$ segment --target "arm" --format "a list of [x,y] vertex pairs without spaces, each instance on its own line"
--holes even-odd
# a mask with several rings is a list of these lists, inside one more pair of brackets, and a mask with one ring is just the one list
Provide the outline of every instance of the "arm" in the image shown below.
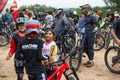
[[92,16],[91,21],[92,19],[92,22],[95,28],[95,30],[98,30],[99,26],[98,20],[96,16]]
[[111,34],[112,36],[115,40],[118,45],[120,45],[120,40],[115,33],[115,29],[113,28],[112,27]]
[[42,41],[39,43],[38,50],[39,48],[38,53],[38,59],[41,60],[47,60],[49,58],[47,57],[42,54],[43,42]]
[[15,52],[16,48],[16,44],[13,38],[10,43],[10,49],[6,59],[9,60]]
[[54,62],[57,54],[57,46],[56,45],[52,45],[50,51],[51,49],[50,53],[50,57],[49,61],[52,62]]

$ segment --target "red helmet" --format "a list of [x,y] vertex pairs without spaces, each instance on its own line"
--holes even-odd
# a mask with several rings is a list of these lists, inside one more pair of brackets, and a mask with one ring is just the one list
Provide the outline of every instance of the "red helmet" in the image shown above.
[[36,20],[29,20],[27,21],[26,21],[24,25],[26,30],[25,29],[25,34],[29,34],[34,32],[35,33],[39,34],[40,30],[39,31],[40,27],[39,22]]

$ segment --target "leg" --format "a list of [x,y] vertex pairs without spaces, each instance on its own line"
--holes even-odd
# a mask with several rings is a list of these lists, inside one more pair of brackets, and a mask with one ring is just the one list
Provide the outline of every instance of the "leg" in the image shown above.
[[28,74],[28,80],[36,80],[34,76],[35,75]]
[[17,80],[23,80],[23,73],[18,73],[17,76]]
[[18,80],[23,80],[23,75],[24,67],[16,67],[17,79]]
[[94,48],[93,50],[94,41],[95,37],[94,39],[94,34],[90,34],[88,40],[88,50],[89,54],[88,55],[89,61],[87,65],[87,67],[92,67],[94,64],[93,60],[94,58]]

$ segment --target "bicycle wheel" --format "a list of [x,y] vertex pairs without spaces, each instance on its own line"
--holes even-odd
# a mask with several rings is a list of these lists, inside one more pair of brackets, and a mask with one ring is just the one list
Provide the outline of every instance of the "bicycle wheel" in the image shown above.
[[67,79],[70,80],[77,80],[72,76],[71,76]]
[[70,53],[71,55],[69,59],[69,63],[70,67],[72,67],[76,70],[74,71],[78,71],[79,68],[81,63],[82,57],[82,52],[83,54],[82,48],[81,50],[78,46],[74,46],[71,51]]
[[1,34],[0,32],[0,47],[7,46],[5,45],[9,44],[9,42],[8,35],[6,33],[2,32]]
[[102,35],[96,34],[95,37],[94,46],[94,50],[97,51],[101,50],[105,45],[105,40],[103,36]]
[[120,56],[119,58],[120,54],[120,48],[116,46],[111,46],[113,47],[110,47],[106,50],[104,58],[106,67],[107,67],[109,71],[113,73],[120,74]]

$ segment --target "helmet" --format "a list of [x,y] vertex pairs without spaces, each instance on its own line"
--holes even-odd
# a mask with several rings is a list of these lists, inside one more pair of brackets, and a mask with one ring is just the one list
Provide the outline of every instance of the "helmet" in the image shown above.
[[21,17],[20,17],[16,19],[16,27],[18,30],[18,25],[20,24],[24,24],[26,20],[25,18]]
[[88,4],[86,4],[79,7],[82,9],[82,12],[85,16],[89,13],[87,12],[91,10],[91,6]]
[[50,10],[46,10],[46,13],[51,14],[52,14],[52,11]]
[[70,17],[70,13],[66,13],[65,17],[66,15],[66,17]]
[[90,10],[91,10],[91,6],[88,4],[86,4],[79,7],[83,10],[85,9]]
[[60,15],[61,13],[62,15],[62,10],[57,10],[56,12],[56,16]]
[[74,13],[76,16],[77,12],[78,11],[73,11],[73,15]]
[[36,20],[30,20],[26,21],[24,25],[25,27],[25,34],[29,34],[34,32],[35,33],[39,34],[40,30],[39,31],[40,27],[39,22]]
[[22,24],[23,23],[24,24],[26,20],[25,18],[21,17],[20,17],[16,19],[16,24]]

